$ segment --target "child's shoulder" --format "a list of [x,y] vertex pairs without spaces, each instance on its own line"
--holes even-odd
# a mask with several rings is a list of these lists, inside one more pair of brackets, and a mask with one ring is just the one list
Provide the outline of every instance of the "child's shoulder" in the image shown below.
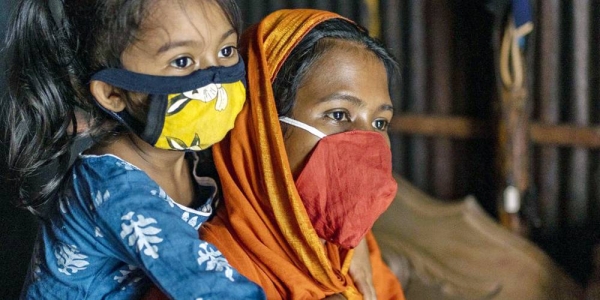
[[102,169],[111,170],[141,171],[141,169],[117,156],[113,154],[103,154],[99,155],[89,154],[79,154],[76,163],[84,166],[93,168],[98,169],[98,168]]
[[114,184],[120,181],[131,182],[151,180],[144,171],[130,163],[112,154],[92,155],[80,154],[73,166],[73,172],[75,176],[84,176],[89,181],[104,182],[105,180]]
[[[160,195],[161,190],[158,184],[153,180],[142,170],[117,156],[110,154],[94,155],[80,154],[72,166],[70,177],[69,191],[79,199],[84,201],[83,206],[87,207],[89,201],[96,201],[99,193],[101,195],[110,194],[111,199],[128,199],[130,200],[147,192],[150,195]],[[97,206],[102,203],[94,203]],[[93,199],[89,199],[90,194]]]

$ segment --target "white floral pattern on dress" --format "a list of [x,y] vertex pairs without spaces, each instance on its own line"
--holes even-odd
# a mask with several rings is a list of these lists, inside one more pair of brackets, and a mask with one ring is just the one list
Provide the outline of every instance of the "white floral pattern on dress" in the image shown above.
[[54,250],[54,254],[57,261],[58,271],[65,274],[69,276],[73,274],[86,269],[89,264],[86,260],[87,256],[80,253],[79,249],[75,245],[57,244]]
[[198,224],[198,216],[192,216],[194,217],[190,218],[190,213],[188,212],[184,212],[182,216],[182,220],[186,222],[196,230],[198,230],[201,224],[202,223]]
[[149,225],[158,223],[154,218],[147,218],[142,215],[137,215],[137,220],[134,220],[135,212],[129,212],[120,219],[124,221],[121,225],[122,230],[120,234],[122,239],[127,239],[129,246],[136,246],[138,252],[143,251],[144,254],[155,259],[159,257],[157,244],[161,243],[164,240],[156,235],[162,230],[161,229]]
[[95,232],[94,233],[95,237],[99,237],[103,238],[104,236],[101,231],[99,227],[96,226],[95,228]]
[[129,286],[133,285],[135,283],[139,282],[143,277],[143,273],[139,273],[140,269],[138,267],[131,265],[129,265],[124,269],[118,271],[121,273],[121,276],[115,276],[112,278],[120,284],[124,284],[123,283],[128,281],[127,285],[122,287],[121,289],[124,290]]
[[95,197],[94,196],[94,200],[93,200],[96,206],[97,207],[98,207],[110,199],[110,193],[107,189],[103,194],[102,192],[98,190]]
[[225,258],[220,251],[213,246],[206,242],[199,244],[200,249],[198,252],[199,257],[197,261],[200,266],[206,263],[206,270],[211,271],[224,272],[225,276],[232,282],[234,282],[233,275],[233,269]]
[[41,241],[37,241],[34,246],[32,259],[33,279],[37,281],[38,280],[41,273],[41,267],[40,269],[41,264],[41,260],[40,256],[41,256],[40,250],[41,246],[40,248]]
[[151,194],[154,196],[156,196],[166,201],[170,206],[170,207],[174,207],[175,204],[173,202],[162,188],[159,188],[159,190],[151,190]]

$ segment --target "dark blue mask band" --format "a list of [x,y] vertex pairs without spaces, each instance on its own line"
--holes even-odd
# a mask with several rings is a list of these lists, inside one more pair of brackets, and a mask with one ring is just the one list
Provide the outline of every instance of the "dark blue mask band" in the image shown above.
[[137,73],[123,69],[113,68],[105,69],[98,72],[92,76],[91,80],[98,80],[128,91],[149,94],[160,94],[164,95],[180,93],[190,91],[211,83],[232,83],[242,81],[246,86],[245,73],[245,64],[240,56],[238,63],[229,67],[212,67],[205,69],[198,70],[186,76],[160,76]]

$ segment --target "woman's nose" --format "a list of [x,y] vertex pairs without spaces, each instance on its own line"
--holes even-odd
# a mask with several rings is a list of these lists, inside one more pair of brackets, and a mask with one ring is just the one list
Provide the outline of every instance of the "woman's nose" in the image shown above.
[[354,122],[354,126],[353,130],[371,131],[375,130],[375,129],[369,121],[370,120],[362,119]]

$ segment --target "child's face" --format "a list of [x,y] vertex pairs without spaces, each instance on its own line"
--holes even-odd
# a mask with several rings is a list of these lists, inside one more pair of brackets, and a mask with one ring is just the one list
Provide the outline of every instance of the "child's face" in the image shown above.
[[[354,130],[374,131],[380,133],[389,141],[387,127],[393,115],[393,109],[388,87],[387,73],[383,63],[370,51],[349,42],[343,42],[335,41],[336,45],[328,51],[317,61],[311,67],[298,90],[294,107],[292,111],[292,118],[312,126],[328,135]],[[295,176],[301,171],[308,155],[316,145],[319,139],[309,132],[292,126],[288,126],[285,142],[286,149],[292,171]]]
[[172,76],[181,76],[189,74],[198,69],[203,69],[213,66],[231,66],[238,62],[237,41],[237,34],[222,9],[212,1],[186,0],[181,1],[161,0],[154,3],[147,18],[142,22],[140,33],[137,40],[124,51],[121,58],[124,68],[135,72],[153,75]]

